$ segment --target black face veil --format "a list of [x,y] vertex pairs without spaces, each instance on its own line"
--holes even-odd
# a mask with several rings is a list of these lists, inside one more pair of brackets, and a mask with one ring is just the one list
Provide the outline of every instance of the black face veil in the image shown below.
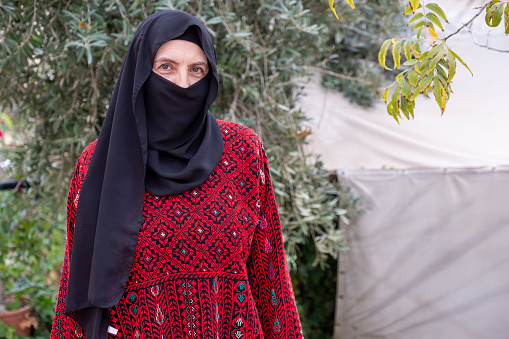
[[[222,156],[223,146],[222,134],[218,123],[208,110],[217,95],[218,83],[215,52],[212,41],[204,25],[193,16],[181,11],[161,11],[147,18],[139,27],[126,55],[84,182],[80,191],[75,224],[65,312],[83,327],[86,338],[107,338],[108,317],[106,309],[117,304],[123,294],[134,257],[142,215],[145,189],[155,195],[163,196],[183,193],[203,183],[214,170]],[[151,72],[155,53],[165,42],[179,37],[190,28],[198,37],[209,64],[209,74],[188,88],[182,88]],[[156,100],[158,91],[163,95],[170,93],[166,101]]]

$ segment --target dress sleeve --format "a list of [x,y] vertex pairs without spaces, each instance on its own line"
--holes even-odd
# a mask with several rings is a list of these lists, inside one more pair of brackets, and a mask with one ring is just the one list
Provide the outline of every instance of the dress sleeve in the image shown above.
[[260,201],[260,222],[255,228],[249,258],[247,263],[250,282],[251,292],[255,300],[264,334],[264,339],[274,339],[279,338],[292,339],[303,338],[302,330],[289,273],[283,244],[281,224],[269,172],[268,161],[264,150],[260,143],[259,153]]
[[65,305],[66,299],[68,278],[70,259],[72,248],[76,211],[79,195],[79,191],[84,178],[83,163],[83,156],[78,159],[71,181],[67,203],[67,233],[65,250],[61,278],[57,300],[54,319],[50,339],[63,339],[78,338],[83,339],[84,335],[82,330],[75,320],[65,314]]

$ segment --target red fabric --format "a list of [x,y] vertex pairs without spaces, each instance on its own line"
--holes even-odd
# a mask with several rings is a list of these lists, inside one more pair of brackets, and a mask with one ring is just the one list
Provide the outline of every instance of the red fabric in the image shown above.
[[[133,338],[140,339],[201,338],[208,339],[241,338],[250,339],[303,338],[302,331],[285,257],[279,216],[270,179],[267,158],[257,135],[249,129],[236,123],[219,121],[224,138],[224,154],[219,164],[206,182],[193,190],[175,196],[157,197],[145,192],[144,211],[135,257],[125,291],[118,305],[109,309],[111,326],[118,330],[116,338]],[[67,207],[67,240],[61,280],[51,338],[84,338],[83,332],[78,324],[64,313],[70,255],[72,251],[74,218],[80,189],[95,146],[93,141],[83,152],[77,163],[71,183]]]

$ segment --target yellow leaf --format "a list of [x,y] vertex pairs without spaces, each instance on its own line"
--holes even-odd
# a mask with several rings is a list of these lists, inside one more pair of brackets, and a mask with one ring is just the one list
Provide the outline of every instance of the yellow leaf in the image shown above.
[[412,30],[414,30],[424,26],[426,23],[425,21],[421,21],[417,23],[413,26]]
[[81,21],[80,20],[79,27],[79,28],[84,29],[85,29],[85,26],[83,22]]
[[509,33],[509,2],[506,6],[504,13],[504,17],[505,33],[507,36]]
[[396,121],[399,125],[398,115],[394,113],[394,110],[393,103],[391,100],[387,105],[387,111]]
[[410,114],[412,117],[413,120],[414,118],[414,113],[415,101],[408,101],[408,110]]
[[443,52],[445,47],[443,43],[442,43],[435,45],[426,55],[426,51],[424,54],[423,52],[423,56],[427,56],[425,58],[425,60],[431,60],[436,56],[442,52]]
[[428,26],[427,27],[430,34],[433,38],[437,38],[438,37],[436,31],[435,33],[434,29]]
[[390,87],[387,87],[384,92],[383,91],[382,97],[385,103],[387,104],[387,100],[388,94]]
[[392,39],[387,39],[383,44],[379,52],[378,58],[380,65],[386,69],[390,69],[392,68],[388,68],[385,63],[388,49],[392,42]]
[[445,14],[445,13],[437,4],[433,3],[427,3],[425,7],[431,10],[448,23],[448,20]]
[[409,112],[409,101],[407,99],[403,98],[402,98],[400,106],[401,112],[403,112],[403,113],[408,120],[410,119]]
[[332,0],[329,0],[329,5],[332,11],[337,19],[340,20],[336,12],[334,2],[336,1]]
[[407,79],[411,86],[412,85],[413,87],[417,87],[417,84],[419,80],[419,78],[414,69],[410,69],[408,73],[407,74]]
[[88,23],[87,27],[89,30],[93,27],[89,24]]
[[411,89],[409,84],[408,83],[405,79],[402,79],[400,83],[401,90],[401,94],[409,101],[412,96],[412,89]]
[[466,67],[473,77],[473,72],[471,70],[467,65],[453,50],[449,49],[449,51],[457,60],[461,62],[464,67]]
[[392,96],[392,101],[391,99],[392,104],[393,114],[397,114],[401,119],[400,109],[401,99],[401,89],[399,85],[397,85],[394,90]]
[[449,50],[448,49],[446,59],[449,71],[448,72],[448,76],[447,81],[450,82],[451,82],[456,72],[456,62],[455,58]]
[[392,53],[395,66],[396,70],[400,68],[401,56],[401,50],[402,40],[393,40]]
[[437,54],[434,58],[430,60],[430,62],[428,66],[428,69],[424,71],[424,75],[426,76],[435,70],[438,66],[437,66],[440,61],[446,58],[447,54],[447,51],[441,51],[441,52]]
[[410,7],[412,8],[412,13],[415,13],[416,9],[417,10],[420,3],[420,0],[409,0]]
[[495,27],[499,25],[502,20],[502,16],[504,11],[503,6],[505,4],[499,1],[492,1],[489,5],[486,10],[486,15],[485,20],[487,25],[491,27]]
[[408,21],[407,25],[409,25],[414,22],[424,17],[424,14],[420,12],[412,16],[412,18]]
[[351,6],[353,10],[354,9],[356,11],[353,1],[354,0],[346,0],[347,4]]
[[426,95],[428,89],[433,79],[434,78],[430,75],[428,76],[424,76],[419,79],[417,88],[415,89],[411,98],[410,97],[410,101],[414,101],[420,94],[422,94]]
[[436,101],[441,110],[442,114],[444,113],[446,105],[448,94],[446,90],[442,85],[442,84],[436,76],[433,80],[433,92]]
[[[411,5],[409,4],[405,11],[404,11],[403,15],[409,15],[411,13],[415,13],[415,11],[413,11],[413,9]],[[417,8],[417,9],[422,8],[422,6],[420,3]]]
[[432,13],[427,13],[426,16],[426,18],[437,26],[443,31],[444,31],[444,29],[442,23],[441,24],[440,20],[436,14]]
[[414,55],[416,58],[420,58],[422,54],[421,55],[420,45],[418,41],[413,44],[413,49],[412,47]]
[[412,53],[413,41],[409,40],[406,40],[403,47],[405,58],[406,56],[406,60],[408,60],[412,59]]
[[384,92],[383,91],[382,97],[385,103],[387,104],[387,99],[390,88],[397,84],[398,83],[394,82],[392,84],[388,86]]
[[418,40],[419,39],[420,39],[422,31],[424,27],[425,26],[421,26],[418,30],[416,35]]

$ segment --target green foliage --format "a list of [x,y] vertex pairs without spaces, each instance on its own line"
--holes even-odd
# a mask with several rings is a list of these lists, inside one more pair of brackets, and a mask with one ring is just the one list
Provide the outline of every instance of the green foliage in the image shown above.
[[370,106],[379,98],[378,89],[382,85],[382,80],[380,74],[375,73],[373,67],[365,63],[360,63],[356,68],[353,64],[339,63],[329,66],[344,74],[354,77],[359,77],[367,81],[364,82],[346,79],[331,75],[325,75],[323,78],[322,85],[327,88],[331,88],[343,93],[353,102],[361,106]]
[[331,257],[327,258],[326,262],[327,268],[321,268],[313,266],[314,250],[311,244],[303,246],[297,262],[297,269],[292,274],[292,280],[293,284],[300,316],[305,320],[302,324],[305,338],[322,339],[328,339],[332,337],[335,307],[335,296],[337,280],[337,265],[335,260]]
[[4,266],[6,287],[17,294],[26,293],[37,299],[34,306],[42,313],[42,328],[49,329],[51,319],[50,312],[59,274],[65,236],[65,201],[73,168],[82,149],[98,135],[122,61],[136,28],[148,15],[163,9],[181,9],[196,15],[204,22],[212,35],[218,52],[218,68],[220,76],[220,93],[212,109],[216,117],[240,122],[254,129],[263,141],[269,157],[276,196],[282,219],[285,242],[290,266],[295,267],[299,246],[316,242],[314,263],[323,262],[328,253],[335,253],[345,246],[337,226],[339,218],[350,217],[342,212],[337,214],[347,199],[337,185],[329,183],[328,174],[322,166],[301,150],[306,140],[302,128],[305,117],[294,105],[295,95],[300,89],[291,79],[306,75],[307,66],[321,64],[331,54],[329,35],[323,33],[327,28],[321,21],[330,13],[310,0],[252,1],[142,1],[136,0],[70,1],[50,0],[42,2],[21,0],[16,2],[2,2],[0,13],[0,111],[5,112],[14,120],[14,141],[6,155],[11,161],[10,178],[27,177],[38,184],[37,195],[3,195],[2,226],[7,232],[4,239],[8,245],[9,264]]
[[[451,84],[456,71],[456,62],[460,62],[470,71],[468,67],[458,55],[446,44],[445,40],[438,39],[435,30],[436,26],[443,30],[441,19],[447,22],[447,17],[441,8],[433,3],[429,3],[424,6],[416,2],[415,7],[410,4],[404,14],[408,15],[415,13],[409,20],[409,24],[413,24],[412,30],[417,30],[416,38],[410,39],[387,39],[380,48],[379,57],[379,62],[385,69],[393,69],[387,66],[386,61],[389,47],[391,52],[394,70],[403,66],[407,68],[397,75],[395,81],[384,91],[382,96],[387,106],[388,113],[397,121],[402,117],[401,112],[407,119],[414,118],[415,99],[420,95],[428,96],[428,91],[432,91],[436,101],[443,115],[452,90]],[[422,38],[422,31],[425,26],[431,36]],[[401,53],[405,56],[406,61],[401,64]],[[422,52],[421,45],[428,45]],[[389,91],[393,86],[392,95],[389,96]],[[422,12],[414,12],[422,8]],[[426,13],[426,10],[432,11]]]
[[306,141],[299,135],[305,115],[294,107],[293,90],[298,89],[291,79],[305,74],[305,67],[316,60],[317,56],[307,52],[312,49],[325,54],[329,45],[318,35],[323,27],[314,23],[325,11],[311,13],[312,1],[280,1],[277,6],[270,2],[244,2],[226,1],[213,4],[206,2],[167,1],[153,2],[127,1],[111,1],[72,2],[48,1],[33,7],[33,2],[25,1],[10,12],[4,13],[12,28],[3,32],[5,48],[0,50],[1,67],[0,82],[5,89],[0,95],[0,105],[22,123],[16,127],[16,133],[21,136],[11,157],[17,170],[41,183],[41,200],[51,199],[61,212],[69,179],[76,158],[87,143],[96,138],[107,109],[108,101],[125,52],[136,27],[144,18],[157,10],[166,9],[182,9],[195,14],[206,23],[216,43],[221,84],[220,94],[214,106],[214,114],[218,117],[241,122],[252,128],[259,134],[272,155],[272,166],[281,176],[275,175],[276,196],[281,207],[285,225],[294,225],[296,236],[288,232],[288,248],[292,249],[310,233],[304,230],[314,226],[299,215],[300,208],[295,205],[295,187],[298,181],[299,192],[316,191],[313,183],[304,181],[318,171],[324,175],[318,180],[325,180],[325,170],[306,165],[306,157],[298,146]]
[[47,339],[50,335],[41,331],[36,331],[36,333],[29,337],[16,335],[14,326],[8,326],[4,324],[4,323],[0,321],[0,339]]
[[[348,10],[347,6],[339,6],[341,17],[340,22],[334,19],[326,21],[327,28],[325,33],[329,38],[331,46],[330,54],[324,57],[324,68],[330,69],[339,75],[325,75],[323,79],[323,86],[341,91],[354,103],[364,106],[371,106],[380,94],[378,90],[383,80],[383,75],[377,63],[377,54],[383,41],[392,35],[401,32],[405,29],[405,24],[400,14],[404,9],[401,2],[391,2],[375,0],[368,0],[358,4],[356,13]],[[349,78],[341,77],[346,74]]]
[[[406,61],[402,65],[410,67],[397,75],[395,80],[384,92],[382,96],[387,106],[388,112],[398,123],[402,113],[407,119],[414,118],[415,99],[420,95],[428,96],[428,91],[431,90],[443,115],[448,100],[452,92],[451,83],[456,71],[456,61],[458,61],[472,73],[463,60],[446,44],[446,40],[460,31],[486,9],[485,21],[488,26],[496,27],[504,20],[505,33],[509,35],[509,1],[493,0],[481,7],[481,11],[458,31],[440,40],[436,32],[436,27],[444,31],[442,20],[449,23],[445,13],[436,3],[429,3],[419,0],[409,0],[404,15],[412,15],[408,21],[408,25],[413,24],[412,30],[416,30],[416,37],[412,39],[401,39],[389,38],[381,46],[378,59],[380,64],[387,69],[401,69],[401,51],[402,45]],[[386,66],[386,57],[391,46],[394,66]],[[329,5],[337,18],[333,0],[329,0]],[[423,38],[422,33],[426,27],[430,37]],[[421,53],[420,48],[424,44],[428,45],[425,51]],[[391,99],[388,99],[389,91],[393,87]],[[347,0],[348,4],[355,9],[353,2]]]
[[[492,0],[488,5],[486,9],[486,14],[485,18],[486,24],[490,27],[497,27],[501,23],[503,17],[504,23],[504,31],[507,36],[509,33],[509,2],[497,0]],[[503,8],[505,4],[505,9]]]
[[14,326],[9,326],[5,325],[1,320],[0,322],[0,339],[20,339],[20,337],[15,335],[15,330]]
[[[315,244],[308,242],[301,246],[297,256],[296,269],[292,274],[292,280],[300,315],[303,320],[302,324],[305,337],[320,339],[330,338],[332,334],[335,311],[337,276],[337,262],[340,252],[347,249],[343,241],[344,233],[337,226],[341,223],[345,225],[350,225],[350,218],[359,215],[363,210],[363,200],[349,188],[342,185],[332,176],[332,186],[327,189],[328,198],[322,196],[320,202],[315,195],[312,200],[316,202],[309,205],[317,209],[321,208],[318,204],[328,204],[335,207],[333,215],[326,214],[328,209],[322,207],[324,215],[319,219],[329,221],[327,233],[314,234]],[[321,166],[321,162],[317,162],[319,168]],[[321,264],[318,268],[317,263]]]
[[19,336],[15,334],[15,327],[13,326],[8,326],[4,324],[4,323],[0,321],[0,339],[47,339],[49,334],[47,333],[43,333],[39,331],[34,334],[34,335],[29,337],[23,336]]
[[[62,260],[62,252],[65,242],[64,230],[65,224],[63,213],[57,214],[55,220],[51,211],[52,206],[38,199],[34,199],[35,192],[21,193],[3,190],[0,194],[0,229],[1,233],[0,244],[0,276],[6,293],[15,295],[18,302],[20,296],[28,297],[27,303],[36,309],[42,329],[50,328],[53,319],[54,305]],[[52,216],[44,218],[45,215]]]

